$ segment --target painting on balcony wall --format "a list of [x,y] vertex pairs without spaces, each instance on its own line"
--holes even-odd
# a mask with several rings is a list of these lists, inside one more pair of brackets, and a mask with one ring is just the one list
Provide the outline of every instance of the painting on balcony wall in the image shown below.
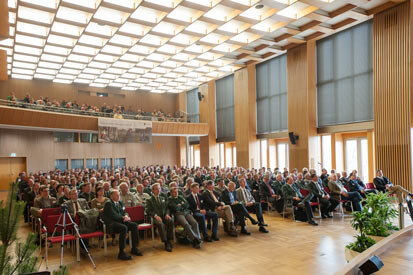
[[152,143],[152,121],[147,121],[125,120],[121,119],[99,118],[98,122],[99,142],[106,143]]

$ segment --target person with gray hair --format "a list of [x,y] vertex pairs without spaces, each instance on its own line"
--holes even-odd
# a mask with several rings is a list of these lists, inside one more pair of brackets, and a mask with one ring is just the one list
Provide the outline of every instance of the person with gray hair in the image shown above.
[[122,182],[119,187],[120,193],[120,199],[126,208],[127,207],[138,206],[139,204],[134,194],[129,191],[129,187],[127,183],[126,182]]

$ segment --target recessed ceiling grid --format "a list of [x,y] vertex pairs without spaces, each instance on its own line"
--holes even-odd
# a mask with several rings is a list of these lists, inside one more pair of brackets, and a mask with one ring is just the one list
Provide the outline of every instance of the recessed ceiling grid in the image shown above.
[[313,39],[317,39],[368,19],[388,3],[384,0],[359,1],[325,0],[180,0],[8,0],[9,10],[10,38],[0,42],[0,48],[7,51],[8,70],[12,78],[32,79],[37,78],[67,84],[76,83],[99,87],[113,87],[128,90],[146,90],[156,93],[177,93],[188,90],[210,80],[221,77],[249,64],[259,62],[279,54],[296,45]]

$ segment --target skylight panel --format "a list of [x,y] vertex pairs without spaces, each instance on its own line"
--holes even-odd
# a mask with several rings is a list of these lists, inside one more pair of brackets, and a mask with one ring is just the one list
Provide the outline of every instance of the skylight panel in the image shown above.
[[47,44],[44,48],[44,52],[49,53],[61,55],[65,55],[66,56],[70,53],[70,49],[59,47],[48,45]]
[[44,54],[46,53],[42,54],[41,59],[41,60],[55,62],[59,63],[63,63],[65,61],[66,57],[59,56],[48,54]]
[[48,69],[44,68],[39,68],[39,66],[36,70],[37,73],[44,74],[55,75],[57,72],[57,70]]
[[37,55],[37,56],[41,54],[42,52],[42,50],[37,48],[30,47],[18,45],[15,45],[14,50],[19,53],[31,54],[32,55]]
[[73,49],[73,52],[78,53],[89,55],[96,55],[99,51],[98,49],[90,47],[80,45],[76,45]]
[[247,29],[252,25],[238,20],[231,20],[218,28],[219,30],[231,33],[235,33],[237,34],[242,32]]
[[52,34],[48,36],[48,43],[50,43],[64,46],[73,47],[76,43],[76,39],[74,39],[66,37],[56,35]]
[[153,27],[151,31],[169,35],[175,35],[181,31],[184,27],[185,26],[178,25],[171,23],[162,21],[157,25],[154,27]]
[[180,33],[180,34],[177,35],[170,40],[171,42],[183,45],[190,45],[195,42],[200,38],[193,36],[192,36],[185,34]]
[[91,33],[91,34],[95,34],[102,35],[110,37],[113,36],[117,29],[117,28],[112,26],[106,25],[102,25],[94,22],[90,22],[86,28],[85,31]]
[[105,79],[111,79],[113,80],[117,78],[119,76],[117,75],[116,75],[108,73],[104,73],[102,74],[98,77]]
[[91,18],[93,14],[86,12],[69,8],[62,6],[60,6],[56,14],[56,18],[66,20],[71,22],[83,24],[87,24]]
[[206,13],[205,12],[204,17],[210,18],[216,20],[224,22],[227,22],[236,16],[240,14],[241,11],[222,5],[217,5]]
[[101,1],[102,0],[62,0],[60,1],[75,5],[88,8],[91,9],[96,9]]
[[126,53],[128,54],[124,54],[120,59],[126,61],[134,62],[138,62],[142,60],[144,58],[141,56],[132,54]]
[[106,68],[110,67],[110,64],[99,62],[93,61],[91,62],[90,62],[88,66],[89,66],[93,68],[104,69],[108,69]]
[[24,69],[17,68],[13,67],[12,72],[12,73],[23,74],[32,75],[34,74],[34,70]]
[[137,41],[137,39],[136,38],[132,38],[128,36],[125,36],[117,34],[113,36],[109,41],[111,43],[122,45],[129,46],[129,47],[134,45]]
[[129,69],[133,67],[134,65],[134,64],[122,61],[118,61],[114,63],[113,66],[114,67]]
[[78,75],[80,72],[80,70],[73,69],[67,68],[63,68],[61,69],[60,69],[59,73],[63,74]]
[[58,1],[54,0],[40,0],[42,1],[36,0],[20,0],[20,2],[25,2],[31,4],[48,8],[52,9],[56,9],[58,6]]
[[97,19],[107,21],[118,24],[123,24],[128,16],[129,16],[129,13],[123,12],[113,9],[102,6],[101,5],[95,13],[93,18]]
[[33,70],[36,69],[37,65],[32,63],[21,62],[17,61],[13,61],[13,67],[16,67],[25,69],[29,69]]
[[16,22],[16,13],[12,12],[9,12],[9,24],[15,24]]
[[88,57],[83,55],[73,54],[73,53],[68,56],[68,60],[77,62],[88,63],[90,62],[92,58],[90,57]]
[[48,62],[42,61],[41,60],[38,64],[38,67],[41,67],[51,69],[56,69],[54,70],[60,69],[61,65],[62,64]]
[[104,0],[104,2],[119,6],[131,9],[136,9],[142,1],[143,0],[120,0],[122,1],[116,0]]
[[151,28],[147,26],[142,25],[129,22],[125,22],[119,29],[119,32],[122,32],[134,35],[144,36],[147,32],[148,33]]
[[171,54],[175,54],[181,51],[183,48],[168,44],[163,44],[157,51],[159,52]]
[[160,46],[167,42],[168,39],[163,37],[158,36],[150,34],[145,35],[140,41],[140,43],[150,44],[151,45]]
[[167,17],[172,19],[189,23],[191,23],[198,19],[203,13],[202,11],[197,10],[190,8],[182,6],[178,6],[178,7],[168,14]]
[[13,56],[13,60],[23,61],[28,62],[37,63],[39,60],[39,58],[37,57],[26,55],[19,54],[15,53]]
[[79,37],[83,31],[84,28],[73,25],[63,23],[55,21],[52,26],[51,31],[55,33],[71,35],[74,36]]
[[42,23],[46,24],[50,24],[53,22],[54,14],[52,13],[47,12],[25,7],[26,6],[19,6],[18,11],[18,17],[24,19],[30,20],[30,21]]
[[91,68],[85,68],[83,71],[83,73],[92,74],[99,74],[103,73],[103,70],[99,69]]
[[104,88],[108,85],[101,83],[92,83],[88,86],[97,87]]
[[72,80],[66,79],[60,79],[56,78],[52,81],[56,83],[67,84],[71,84],[72,82]]
[[35,73],[34,76],[34,78],[41,79],[46,79],[50,80],[54,79],[54,76],[53,75],[49,75],[45,74]]
[[116,61],[118,58],[116,56],[103,54],[99,54],[95,56],[94,60],[107,62],[111,62],[111,63]]
[[85,84],[89,84],[93,81],[91,80],[85,79],[79,78],[78,78],[73,81],[76,83]]
[[206,35],[207,34],[215,30],[218,26],[219,25],[216,25],[199,20],[197,20],[186,28],[186,30],[192,32]]
[[147,55],[155,51],[155,48],[153,48],[138,44],[135,45],[129,49],[129,52],[140,54]]
[[159,11],[141,6],[139,6],[131,15],[130,17],[135,19],[144,21],[152,23],[157,23],[161,21],[167,14],[166,12]]
[[77,69],[81,70],[85,68],[88,65],[86,64],[74,62],[66,61],[63,66],[65,67]]
[[82,73],[78,75],[78,79],[79,78],[94,80],[97,76],[95,75]]
[[83,34],[80,38],[78,42],[81,43],[94,46],[102,47],[107,41],[107,39],[103,39],[99,37],[92,36]]
[[127,51],[127,49],[125,48],[120,47],[111,45],[106,45],[102,48],[101,52],[113,54],[117,55],[121,55]]
[[15,73],[12,73],[11,76],[12,78],[21,79],[31,80],[33,77],[34,76],[28,75],[19,74]]
[[200,39],[200,41],[212,44],[217,44],[215,45],[222,43],[227,40],[228,40],[229,37],[222,35],[214,33],[211,33],[206,36]]
[[17,31],[29,34],[34,34],[45,37],[48,35],[49,30],[50,29],[46,27],[33,24],[26,23],[24,22],[18,21],[16,27],[17,27]]
[[162,62],[168,59],[170,57],[162,54],[154,53],[153,53],[145,58],[148,60],[156,61],[158,62]]

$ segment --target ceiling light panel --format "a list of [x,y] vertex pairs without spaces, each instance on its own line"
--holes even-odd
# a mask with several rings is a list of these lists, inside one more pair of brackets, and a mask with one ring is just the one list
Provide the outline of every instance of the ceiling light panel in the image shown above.
[[179,25],[163,21],[159,23],[159,24],[152,28],[151,32],[155,32],[163,34],[171,35],[175,35],[182,31],[184,27],[184,26]]
[[110,45],[106,45],[102,48],[101,52],[111,54],[120,55],[124,54],[127,50],[128,49],[117,46]]
[[111,87],[123,87],[127,84],[113,82],[108,85]]
[[26,55],[24,55],[16,53],[13,56],[13,60],[23,61],[27,62],[38,63],[39,59],[40,58],[32,56]]
[[67,56],[70,52],[70,49],[48,45],[47,44],[44,48],[44,52],[54,54]]
[[34,78],[41,79],[45,79],[50,80],[54,79],[54,76],[53,75],[49,75],[45,74],[35,73],[34,76]]
[[133,73],[139,74],[143,74],[147,72],[149,70],[147,69],[140,68],[134,67],[130,69],[129,68],[128,72]]
[[278,21],[271,18],[269,18],[251,27],[251,29],[257,30],[268,33],[273,32],[285,26],[288,23]]
[[204,14],[204,17],[210,18],[219,21],[223,22],[227,22],[233,18],[241,13],[241,11],[230,7],[219,4]]
[[211,47],[211,46],[202,45],[192,44],[192,45],[186,48],[185,47],[185,51],[194,53],[201,54],[208,51]]
[[148,33],[151,28],[151,27],[146,26],[139,24],[129,22],[126,22],[119,28],[119,32],[121,32],[134,35],[135,36],[143,36]]
[[53,0],[40,0],[42,1],[36,0],[20,0],[20,2],[23,2],[28,3],[34,5],[35,5],[52,9],[56,9],[58,6],[59,1]]
[[86,64],[80,63],[68,61],[67,61],[62,65],[65,67],[71,68],[78,69],[82,70],[83,69],[88,65]]
[[25,69],[15,68],[15,66],[12,70],[12,73],[23,74],[32,75],[34,74],[34,70]]
[[149,2],[158,5],[163,6],[169,8],[174,8],[183,0],[145,0],[145,2]]
[[170,40],[171,42],[176,43],[182,45],[190,45],[200,39],[199,38],[199,37],[189,35],[181,33],[174,37]]
[[224,42],[230,38],[227,36],[222,35],[214,33],[211,33],[206,36],[200,39],[201,42],[210,43],[208,44],[213,44],[217,45]]
[[215,30],[218,26],[218,25],[213,24],[199,20],[197,20],[186,28],[185,30],[188,31],[205,35]]
[[106,84],[98,83],[92,83],[88,86],[96,87],[105,88],[107,85]]
[[277,15],[278,15],[293,19],[298,19],[318,9],[317,7],[311,6],[305,3],[299,2],[295,2],[295,3],[285,8],[278,12],[277,11]]
[[198,19],[203,13],[202,11],[182,6],[178,6],[178,7],[168,14],[167,17],[168,18],[188,23],[191,23]]
[[94,74],[98,75],[104,72],[102,71],[104,70],[93,68],[88,68],[90,67],[86,68],[83,71],[83,73],[90,74]]
[[142,1],[143,0],[120,0],[122,1],[116,0],[104,0],[105,3],[109,3],[110,4],[119,6],[131,9],[136,9]]
[[241,17],[243,17],[259,21],[261,21],[271,16],[277,12],[278,10],[274,8],[267,6],[263,5],[263,8],[259,9],[255,8],[257,7],[252,7],[245,11],[240,14]]
[[55,55],[47,54],[44,53],[43,55],[42,53],[41,60],[53,62],[59,63],[63,63],[65,61],[66,57],[59,56]]
[[105,72],[107,73],[114,74],[118,74],[118,75],[122,74],[126,72],[126,70],[124,69],[115,68],[111,67],[112,68],[108,68]]
[[124,54],[120,59],[121,60],[132,62],[136,62],[136,63],[140,61],[145,57],[137,55],[126,53],[128,54]]
[[123,24],[130,14],[128,13],[113,9],[101,6],[100,6],[95,13],[93,17],[96,19],[110,22],[118,24]]
[[30,80],[34,77],[29,75],[25,75],[14,73],[12,73],[11,76],[12,78],[23,79]]
[[165,44],[160,47],[159,47],[157,51],[160,52],[170,54],[175,54],[183,50],[183,48],[182,47],[178,47],[174,45],[166,44]]
[[122,68],[127,69],[129,69],[133,67],[135,65],[132,63],[122,61],[118,61],[114,63],[113,66],[114,67]]
[[79,10],[74,9],[65,7],[64,6],[60,6],[56,14],[56,18],[72,22],[79,24],[84,24],[86,25],[88,23],[92,16],[92,14],[90,13]]
[[255,34],[247,32],[243,32],[231,38],[231,41],[234,41],[246,44],[250,43],[256,40],[262,36]]
[[8,7],[12,9],[15,9],[17,5],[17,0],[8,0]]
[[117,27],[115,27],[107,25],[102,25],[94,22],[90,22],[86,28],[85,31],[93,35],[94,34],[102,35],[104,36],[111,37],[117,31]]
[[22,33],[31,34],[35,34],[39,36],[47,37],[48,33],[49,33],[49,28],[47,27],[42,26],[33,24],[26,23],[24,22],[18,21],[16,27],[18,32]]
[[229,0],[229,1],[240,4],[242,5],[251,7],[252,6],[261,1],[259,0]]
[[48,43],[60,45],[69,47],[73,47],[76,43],[77,39],[70,38],[62,36],[51,34],[48,38]]
[[97,76],[95,75],[82,73],[78,75],[78,78],[87,79],[94,80]]
[[36,69],[37,65],[32,63],[21,62],[17,61],[13,61],[13,67],[21,68],[26,69],[32,69],[32,70]]
[[19,53],[22,53],[27,54],[34,55],[38,56],[41,55],[42,51],[41,49],[37,48],[30,47],[18,45],[15,45],[14,50]]
[[48,12],[30,8],[23,6],[19,6],[18,11],[18,16],[19,18],[29,20],[35,22],[47,24],[51,24],[53,22],[54,14],[55,13],[50,13]]
[[95,56],[94,60],[108,62],[112,63],[116,61],[118,58],[118,57],[111,55],[103,54],[99,54]]
[[92,55],[92,56],[96,55],[99,51],[99,49],[94,48],[80,45],[76,45],[73,49],[73,52],[76,53],[84,54],[88,55]]
[[169,57],[169,56],[157,53],[153,53],[145,58],[148,60],[160,62],[162,62],[170,58]]
[[131,14],[130,18],[131,18],[142,21],[153,23],[159,23],[167,14],[168,13],[164,12],[148,8],[141,6],[140,6]]
[[106,45],[107,40],[99,37],[87,35],[83,34],[80,38],[78,42],[83,44],[100,47],[104,46],[105,43]]
[[210,52],[205,52],[207,53],[204,53],[198,56],[198,59],[211,61],[214,60],[215,60],[223,56],[224,55]]
[[68,60],[76,62],[88,63],[90,62],[92,58],[87,56],[75,54],[74,55],[73,53],[68,56]]
[[113,80],[117,78],[119,76],[117,75],[106,73],[104,73],[102,74],[98,77],[105,79],[111,79]]
[[233,33],[237,34],[242,32],[247,29],[252,25],[238,20],[231,20],[231,21],[224,24],[218,28],[219,30],[231,33]]
[[52,81],[56,83],[67,84],[71,84],[72,82],[71,80],[65,79],[55,79]]
[[7,39],[0,41],[0,44],[1,46],[12,47],[14,43],[13,39],[9,38],[10,39]]
[[227,53],[230,53],[240,48],[241,47],[240,45],[236,45],[227,43],[224,43],[212,48],[216,51]]
[[61,68],[62,65],[57,63],[45,62],[46,61],[41,61],[38,63],[38,67],[48,68],[49,69],[53,69],[57,70]]
[[61,2],[66,3],[73,5],[74,5],[91,9],[96,9],[100,3],[102,1],[100,0],[61,0]]
[[158,63],[151,62],[149,61],[144,60],[140,62],[135,66],[140,67],[147,68],[151,69],[158,65]]
[[65,74],[78,75],[80,72],[80,70],[73,69],[67,68],[63,68],[61,69],[60,69],[59,73]]
[[88,66],[93,68],[102,69],[106,69],[111,66],[110,65],[110,64],[94,61],[93,61],[89,63]]
[[171,59],[185,62],[190,60],[194,58],[196,56],[194,55],[190,55],[186,53],[179,53],[171,57]]
[[57,70],[43,68],[39,68],[39,66],[36,70],[37,73],[43,74],[56,75],[57,71]]
[[138,40],[139,39],[128,37],[130,36],[125,36],[117,34],[116,34],[108,41],[111,43],[126,46],[130,47],[134,45]]
[[82,33],[84,29],[83,27],[79,27],[74,25],[67,24],[59,22],[54,22],[51,29],[52,32],[55,33],[74,36],[77,37],[79,37]]
[[93,81],[92,80],[82,79],[83,78],[78,78],[74,80],[75,83],[88,84],[89,84]]
[[185,1],[193,3],[206,7],[211,8],[218,4],[218,3],[222,1],[223,0],[187,0]]
[[155,48],[149,47],[143,45],[137,44],[138,45],[134,45],[131,49],[130,47],[129,52],[145,55],[149,55],[151,53],[155,51]]
[[168,40],[168,38],[163,37],[150,34],[147,34],[138,42],[141,43],[152,45],[155,46],[160,46],[167,42]]

